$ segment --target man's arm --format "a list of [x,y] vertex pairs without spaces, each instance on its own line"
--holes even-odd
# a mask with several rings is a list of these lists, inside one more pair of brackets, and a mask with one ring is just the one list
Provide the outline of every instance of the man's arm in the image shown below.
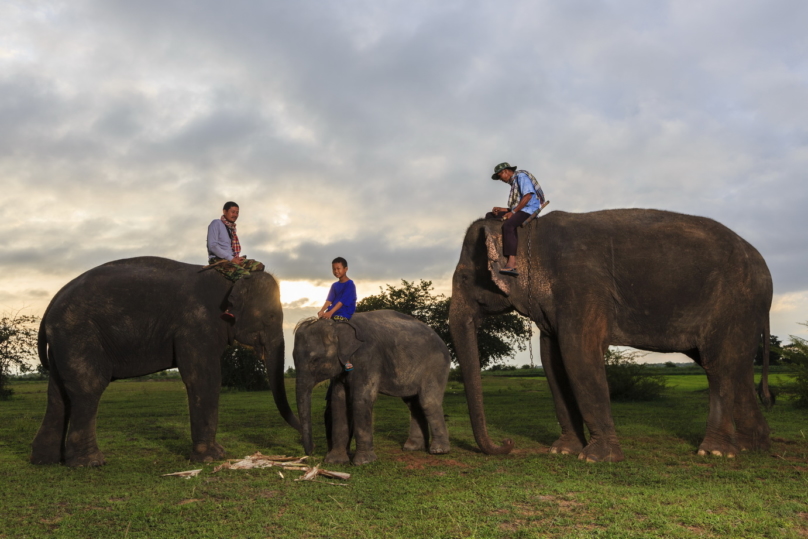
[[330,319],[343,305],[342,301],[335,304],[333,304],[332,308],[322,314],[321,318],[323,318]]
[[526,206],[530,201],[532,197],[532,194],[528,194],[524,196],[514,208],[514,209],[510,211],[506,214],[506,218],[508,218],[512,215],[516,213]]
[[318,318],[322,318],[326,316],[325,315],[327,308],[331,305],[331,301],[330,300],[326,300],[326,301],[321,309],[317,314]]

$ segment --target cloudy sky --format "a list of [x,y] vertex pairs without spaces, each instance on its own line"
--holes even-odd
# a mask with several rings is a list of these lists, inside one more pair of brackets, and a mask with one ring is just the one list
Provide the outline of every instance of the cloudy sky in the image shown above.
[[227,199],[240,203],[239,232],[246,255],[263,261],[280,279],[288,324],[317,311],[331,282],[330,259],[344,255],[362,297],[401,279],[432,279],[438,291],[448,293],[465,227],[493,205],[504,205],[508,188],[489,179],[494,164],[507,160],[535,173],[552,203],[549,209],[579,212],[626,207],[660,208],[711,217],[729,226],[762,251],[776,285],[771,330],[782,337],[807,334],[798,323],[808,320],[808,105],[808,3],[801,0],[730,1],[454,0],[230,1],[7,1],[0,3],[0,175],[3,193],[0,274],[0,310],[41,314],[54,292],[79,273],[111,259],[153,254],[193,263],[205,262],[205,229]]

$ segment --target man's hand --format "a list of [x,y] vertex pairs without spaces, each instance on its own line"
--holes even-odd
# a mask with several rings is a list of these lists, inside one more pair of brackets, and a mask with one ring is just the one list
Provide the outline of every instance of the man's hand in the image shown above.
[[237,264],[241,264],[245,259],[245,257],[241,257],[237,256],[231,260],[232,263]]
[[504,221],[508,219],[512,216],[513,216],[513,212],[508,211],[503,215],[502,220]]
[[321,318],[329,319],[332,318],[334,310],[333,309],[330,311],[322,313]]
[[494,207],[492,211],[495,215],[500,215],[508,212],[509,211],[508,208],[496,207]]

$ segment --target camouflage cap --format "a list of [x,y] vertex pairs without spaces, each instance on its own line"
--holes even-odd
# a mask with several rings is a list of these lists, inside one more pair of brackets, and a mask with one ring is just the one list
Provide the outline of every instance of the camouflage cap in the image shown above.
[[508,162],[504,162],[497,165],[495,169],[494,173],[491,178],[493,180],[499,180],[499,175],[502,171],[507,169],[515,171],[517,167],[515,166],[511,166]]

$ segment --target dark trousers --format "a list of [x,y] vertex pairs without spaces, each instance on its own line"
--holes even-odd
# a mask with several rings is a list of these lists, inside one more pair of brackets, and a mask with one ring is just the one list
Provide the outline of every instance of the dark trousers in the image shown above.
[[[503,254],[505,257],[516,256],[518,243],[517,228],[525,222],[531,215],[522,211],[518,211],[505,221],[502,226],[503,240]],[[499,218],[490,211],[485,218]]]

